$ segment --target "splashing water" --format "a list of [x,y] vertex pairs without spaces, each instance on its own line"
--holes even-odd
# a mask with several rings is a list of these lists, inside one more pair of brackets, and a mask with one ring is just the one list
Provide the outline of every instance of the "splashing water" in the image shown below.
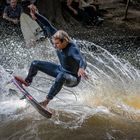
[[[88,65],[87,71],[89,78],[86,82],[83,78],[80,84],[76,87],[71,89],[64,87],[54,100],[50,103],[49,107],[56,111],[52,121],[57,124],[60,124],[65,127],[74,128],[81,126],[86,119],[95,115],[96,114],[107,114],[114,115],[131,120],[140,122],[140,104],[138,99],[139,97],[140,85],[139,87],[140,77],[140,72],[136,69],[128,62],[110,54],[109,52],[97,45],[93,43],[85,41],[75,40],[82,52],[86,57]],[[1,99],[1,105],[3,106],[0,110],[0,114],[11,114],[14,116],[19,108],[23,108],[29,110],[26,112],[30,112],[30,111],[31,107],[27,108],[27,103],[22,101],[18,101],[14,93],[12,96],[10,89],[14,89],[14,92],[19,94],[19,91],[16,90],[14,86],[7,88],[4,84],[12,77],[11,74],[22,75],[24,78],[27,74],[28,68],[32,60],[38,60],[36,59],[58,62],[54,49],[51,45],[49,41],[46,41],[45,44],[38,44],[38,47],[32,48],[25,48],[22,40],[18,41],[18,42],[9,38],[0,42],[1,47],[0,54],[0,77],[1,81],[0,85]],[[51,85],[54,79],[44,74],[39,72],[35,78],[32,85],[27,90],[39,101],[43,100],[48,92]],[[39,114],[34,110],[31,111],[35,115],[31,116],[36,119]],[[24,114],[27,115],[27,113]],[[118,119],[115,120],[118,121]]]

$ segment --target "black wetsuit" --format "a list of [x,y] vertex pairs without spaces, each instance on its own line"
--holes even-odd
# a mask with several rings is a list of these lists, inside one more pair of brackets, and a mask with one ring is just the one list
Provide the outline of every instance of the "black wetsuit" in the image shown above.
[[[51,62],[43,61],[36,60],[32,62],[27,78],[25,80],[28,82],[32,82],[33,77],[37,74],[38,70],[43,72],[47,74],[56,78],[55,81],[55,82],[52,86],[47,96],[48,99],[52,99],[61,89],[63,85],[63,84],[69,87],[73,87],[79,84],[81,77],[78,77],[77,73],[78,73],[79,68],[83,68],[84,69],[86,68],[86,64],[85,60],[81,54],[77,45],[73,42],[69,42],[65,49],[60,50],[56,49],[57,53],[60,63],[60,65],[56,64]],[[46,18],[39,14],[36,14],[37,20],[36,20],[42,28],[44,31],[45,35],[50,37],[54,35],[57,31],[57,29],[53,27],[50,23]]]

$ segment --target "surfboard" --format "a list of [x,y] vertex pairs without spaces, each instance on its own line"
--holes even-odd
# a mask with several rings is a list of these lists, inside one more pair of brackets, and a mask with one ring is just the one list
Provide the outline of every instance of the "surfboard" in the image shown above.
[[52,114],[52,113],[40,105],[38,101],[34,99],[32,95],[23,87],[21,83],[14,78],[10,81],[20,90],[20,91],[22,94],[29,102],[40,114],[47,118],[51,118]]
[[38,42],[46,39],[45,38],[45,37],[42,29],[36,21],[34,20],[28,15],[24,13],[22,13],[20,17],[20,25],[23,36],[27,47],[35,47],[37,41]]

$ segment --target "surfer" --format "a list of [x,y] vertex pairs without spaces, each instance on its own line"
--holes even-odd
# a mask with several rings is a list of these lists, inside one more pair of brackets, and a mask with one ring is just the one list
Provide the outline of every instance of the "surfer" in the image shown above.
[[57,55],[59,59],[61,65],[50,62],[45,61],[35,60],[31,63],[27,77],[26,77],[24,81],[21,77],[15,77],[16,79],[26,86],[30,85],[32,81],[34,76],[38,73],[36,72],[41,71],[55,78],[54,84],[51,87],[49,92],[44,101],[40,103],[43,107],[47,107],[47,105],[62,88],[63,84],[64,85],[68,87],[74,87],[78,85],[81,79],[81,77],[86,78],[84,79],[88,78],[86,72],[85,73],[86,65],[87,65],[85,59],[82,55],[77,45],[77,44],[74,43],[66,32],[62,30],[58,30],[50,24],[50,22],[44,17],[37,12],[36,8],[33,4],[29,6],[31,13],[32,18],[36,20],[43,29],[46,36],[47,36],[51,37],[52,43],[56,49]]

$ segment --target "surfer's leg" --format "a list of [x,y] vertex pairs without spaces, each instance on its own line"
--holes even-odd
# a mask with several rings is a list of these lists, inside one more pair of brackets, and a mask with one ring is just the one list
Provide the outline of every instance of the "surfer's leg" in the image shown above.
[[53,99],[54,96],[61,90],[63,85],[65,85],[69,87],[73,87],[77,85],[78,85],[78,84],[80,81],[81,80],[76,77],[70,74],[64,72],[60,72],[57,76],[55,82],[52,86],[50,90],[48,96],[47,94],[47,99],[49,99],[49,100]]
[[61,71],[61,72],[58,73],[54,83],[51,88],[45,100],[39,104],[45,107],[47,107],[47,105],[50,101],[51,100],[52,100],[57,93],[61,90],[63,85],[65,84],[66,86],[73,87],[77,85],[78,85],[78,84],[80,81],[81,80],[76,77],[72,75]]
[[64,85],[68,87],[74,87],[78,85],[81,79],[80,77],[76,77],[68,73],[65,73],[65,81]]
[[63,85],[65,81],[64,74],[63,72],[60,72],[57,76],[55,80],[55,82],[52,86],[47,96],[47,99],[51,99],[49,100],[53,99],[54,96],[61,90]]
[[40,61],[36,60],[31,63],[31,64],[27,78],[25,80],[26,82],[31,83],[33,79],[34,75],[35,77],[37,73],[39,71],[41,71],[53,77],[57,77],[57,76],[60,71],[59,70],[59,65],[54,64],[54,63],[44,61]]
[[41,106],[47,107],[47,105],[50,101],[51,100],[52,100],[55,95],[61,90],[63,85],[65,81],[65,75],[64,77],[65,73],[64,72],[60,72],[57,76],[55,82],[52,86],[45,100],[40,103],[40,105],[43,105]]

